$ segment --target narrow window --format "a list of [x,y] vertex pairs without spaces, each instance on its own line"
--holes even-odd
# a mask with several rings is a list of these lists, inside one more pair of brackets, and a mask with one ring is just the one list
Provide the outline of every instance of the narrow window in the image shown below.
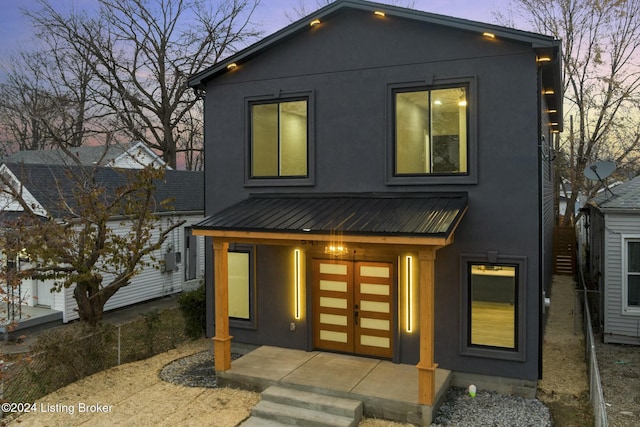
[[398,176],[407,175],[466,174],[468,170],[467,91],[466,86],[450,88],[395,92],[395,156],[394,175]]
[[197,278],[198,261],[198,237],[193,235],[190,227],[185,228],[184,243],[184,248],[185,258],[184,263],[185,279],[186,281],[193,280]]
[[473,346],[492,347],[517,350],[518,288],[518,270],[516,265],[501,265],[469,263],[469,319],[470,324],[468,338],[468,345]]
[[294,100],[272,103],[257,103],[251,105],[251,178],[265,178],[290,177],[295,178],[308,177],[308,117],[307,100]]
[[625,291],[626,295],[626,302],[625,306],[627,310],[631,309],[633,310],[640,309],[640,240],[635,239],[633,240],[627,240],[626,252],[626,287]]
[[254,272],[254,249],[253,245],[232,244],[229,249],[228,256],[228,304],[230,323],[233,327],[250,328],[256,327],[255,305]]

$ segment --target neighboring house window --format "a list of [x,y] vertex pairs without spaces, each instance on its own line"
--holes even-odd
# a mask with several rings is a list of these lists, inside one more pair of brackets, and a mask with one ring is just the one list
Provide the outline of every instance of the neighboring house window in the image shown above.
[[185,280],[193,280],[197,278],[198,266],[198,237],[193,235],[191,227],[185,227],[184,232],[184,248],[185,258],[184,262]]
[[308,102],[305,98],[275,102],[251,104],[251,126],[250,141],[251,155],[250,174],[251,178],[305,178],[309,176],[308,111]]
[[228,254],[228,287],[229,317],[236,321],[233,326],[255,326],[254,282],[253,259],[253,246],[236,244],[230,246]]
[[624,254],[624,267],[623,290],[623,312],[630,313],[630,312],[640,314],[640,238],[628,238],[623,239],[625,247]]
[[523,349],[524,307],[524,260],[516,258],[510,259],[490,259],[479,257],[463,257],[464,279],[463,333],[463,353],[481,356],[512,359],[520,359],[524,354]]
[[467,147],[467,110],[468,96],[466,87],[454,87],[452,88],[399,91],[395,92],[395,175],[454,174],[459,174],[468,172]]

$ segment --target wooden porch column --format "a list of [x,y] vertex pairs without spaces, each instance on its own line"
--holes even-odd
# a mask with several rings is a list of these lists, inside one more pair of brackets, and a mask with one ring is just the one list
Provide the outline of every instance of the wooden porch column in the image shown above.
[[437,366],[434,362],[434,300],[435,294],[434,290],[435,286],[434,264],[435,260],[435,248],[428,247],[419,251],[419,291],[420,353],[420,360],[417,366],[418,372],[418,404],[433,405],[435,398],[435,374]]
[[231,341],[232,337],[229,335],[228,296],[228,251],[229,243],[226,241],[218,241],[215,237],[213,241],[214,263],[214,285],[215,307],[215,335],[213,338],[215,370],[219,372],[225,371],[231,369]]

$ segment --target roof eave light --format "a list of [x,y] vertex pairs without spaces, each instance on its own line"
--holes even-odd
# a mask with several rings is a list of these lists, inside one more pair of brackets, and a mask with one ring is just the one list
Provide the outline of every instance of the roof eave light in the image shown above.
[[234,70],[239,67],[238,66],[235,62],[233,63],[231,63],[227,65],[227,69],[230,70]]
[[482,36],[491,39],[495,39],[496,37],[494,33],[488,32],[484,32],[483,31]]
[[310,26],[313,27],[318,25],[322,22],[318,19],[315,19],[310,22]]
[[381,11],[377,11],[379,10],[375,11],[374,10],[374,15],[381,17],[385,17],[386,16],[385,12]]

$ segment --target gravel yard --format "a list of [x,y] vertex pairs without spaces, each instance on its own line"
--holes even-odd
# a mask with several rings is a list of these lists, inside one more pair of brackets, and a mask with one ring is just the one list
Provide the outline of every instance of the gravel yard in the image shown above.
[[[35,411],[7,421],[9,425],[50,426],[75,426],[82,425],[103,426],[124,425],[151,426],[235,426],[249,416],[251,408],[259,401],[259,393],[215,387],[209,340],[202,339],[145,360],[127,364],[90,376],[46,396],[35,403]],[[475,426],[482,425],[505,426],[591,426],[592,418],[588,405],[588,391],[583,338],[574,329],[572,284],[561,279],[554,287],[551,312],[548,320],[544,356],[544,378],[539,385],[539,399],[521,399],[480,390],[475,398],[469,397],[465,390],[453,389],[449,391],[446,401],[434,419],[434,426]],[[640,347],[597,344],[598,356],[610,427],[640,426]],[[359,427],[396,427],[409,425],[365,418]]]

